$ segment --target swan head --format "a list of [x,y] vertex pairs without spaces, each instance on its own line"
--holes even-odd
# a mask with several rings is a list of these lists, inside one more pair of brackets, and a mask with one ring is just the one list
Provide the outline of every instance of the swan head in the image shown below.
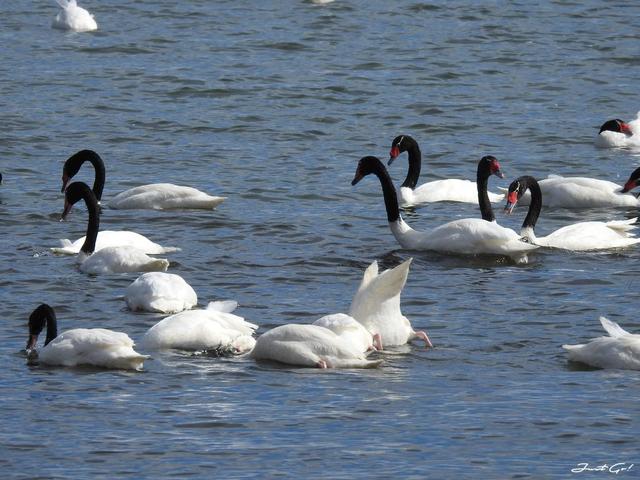
[[392,143],[390,151],[390,157],[387,165],[391,165],[396,158],[402,153],[410,149],[410,148],[417,147],[417,143],[411,136],[407,135],[400,135],[395,137]]
[[378,158],[373,156],[366,156],[361,158],[359,162],[356,170],[355,175],[351,183],[353,187],[361,180],[366,176],[380,170],[385,170],[384,166]]
[[519,178],[511,182],[506,196],[507,200],[503,211],[507,214],[511,214],[517,203],[522,196],[527,191],[528,185]]
[[28,324],[29,332],[29,338],[26,347],[27,353],[31,356],[31,352],[35,350],[35,348],[39,334],[40,334],[46,325],[47,329],[47,336],[45,342],[45,346],[57,336],[57,324],[55,312],[53,308],[46,304],[41,304],[30,315]]
[[633,135],[633,133],[629,124],[619,119],[613,119],[605,122],[600,128],[599,134],[605,131],[611,131],[625,134],[628,138]]
[[629,178],[621,191],[622,193],[626,193],[635,188],[639,185],[640,179],[640,167],[634,170],[631,174]]
[[502,173],[500,165],[496,157],[490,155],[482,157],[479,163],[478,168],[479,171],[485,170],[491,175],[495,175],[500,178],[504,178],[504,174]]
[[63,168],[61,193],[64,193],[69,182],[78,172],[85,161],[89,161],[97,159],[101,160],[98,154],[92,150],[85,149],[78,152],[73,155],[66,160]]
[[61,216],[61,220],[65,220],[74,204],[83,199],[91,199],[93,196],[93,200],[97,205],[97,199],[96,201],[92,190],[84,182],[74,182],[65,189],[65,204],[63,212]]

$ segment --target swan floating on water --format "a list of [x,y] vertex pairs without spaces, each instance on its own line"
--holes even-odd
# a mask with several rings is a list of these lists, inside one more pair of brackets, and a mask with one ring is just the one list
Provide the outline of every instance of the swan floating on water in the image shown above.
[[250,351],[256,343],[253,335],[258,326],[248,322],[241,317],[232,313],[237,307],[237,302],[233,301],[210,302],[205,310],[187,310],[168,317],[157,323],[146,332],[140,343],[142,348],[148,350],[157,350],[174,349],[192,351],[214,351],[220,354],[241,354]]
[[56,0],[58,4],[62,9],[56,16],[51,24],[53,28],[64,30],[69,30],[77,32],[86,32],[98,30],[98,26],[92,14],[91,14],[85,9],[77,5],[76,0]]
[[[37,358],[38,363],[69,367],[87,365],[115,369],[122,369],[141,370],[145,359],[150,357],[137,353],[133,348],[135,343],[125,333],[99,328],[81,328],[69,330],[58,335],[56,314],[53,308],[46,304],[41,304],[31,314],[29,320],[29,338],[26,349],[29,358],[32,362]],[[36,350],[38,336],[46,325],[46,342],[42,349]]]
[[[421,169],[421,152],[417,141],[408,135],[399,135],[392,142],[388,164],[390,166],[401,153],[407,151],[409,167],[407,175],[402,185],[397,190],[398,200],[400,207],[412,206],[427,203],[446,201],[478,204],[478,192],[476,183],[465,179],[447,179],[428,182],[416,187]],[[503,194],[488,192],[488,197],[491,202],[498,202],[505,198]]]
[[599,368],[640,370],[640,335],[627,332],[616,323],[602,316],[599,320],[609,336],[603,336],[596,338],[585,344],[567,345],[562,346],[568,353],[569,360],[582,363]]
[[486,254],[508,256],[521,263],[527,261],[526,254],[539,247],[521,241],[519,235],[514,231],[496,224],[486,190],[488,178],[491,174],[502,175],[497,160],[492,156],[483,156],[478,165],[478,181],[477,186],[480,206],[483,219],[471,218],[454,220],[429,231],[416,231],[409,226],[400,215],[395,188],[384,165],[375,157],[368,156],[361,158],[351,185],[355,185],[366,176],[370,174],[376,175],[380,181],[383,193],[389,226],[396,239],[402,248],[414,250],[428,250],[446,253],[465,254]]
[[536,237],[534,231],[542,206],[542,193],[538,183],[532,176],[521,176],[512,182],[509,186],[505,211],[510,214],[520,198],[527,191],[531,192],[531,200],[527,215],[522,225],[521,236],[529,242],[535,245],[577,251],[588,251],[627,247],[639,243],[640,239],[635,237],[630,231],[636,228],[637,217],[627,220],[603,222],[599,221],[580,222],[563,227],[543,237]]
[[[81,272],[93,274],[151,271],[166,271],[169,265],[168,260],[149,257],[143,249],[149,243],[160,248],[160,251],[168,251],[140,235],[132,232],[111,232],[102,238],[102,248],[96,249],[97,242],[100,238],[99,233],[99,208],[98,203],[91,189],[85,184],[81,182],[75,182],[66,189],[65,196],[65,208],[62,215],[62,220],[66,217],[72,206],[80,200],[84,200],[89,213],[88,225],[85,237],[72,244],[66,240],[66,246],[61,249],[51,249],[56,253],[68,253],[74,250],[77,243],[82,242],[78,256]],[[134,239],[134,243],[113,245],[107,243],[121,238]]]
[[179,275],[161,272],[148,272],[141,275],[126,288],[125,300],[129,308],[134,311],[138,310],[171,314],[190,309],[197,304],[197,294],[189,284]]
[[[212,196],[194,188],[186,186],[180,186],[168,183],[156,183],[132,188],[118,194],[108,202],[108,207],[116,209],[153,209],[157,210],[178,209],[212,209],[216,207],[226,199],[226,197]],[[68,183],[78,172],[85,161],[94,165],[95,175],[93,190],[97,200],[101,201],[106,176],[104,163],[101,157],[95,152],[91,150],[81,150],[67,159],[63,167],[62,184],[63,193]]]
[[613,119],[605,122],[601,126],[595,141],[596,146],[603,148],[617,147],[640,146],[640,139],[638,135],[634,135],[634,131],[638,129],[638,119],[628,123],[620,119]]

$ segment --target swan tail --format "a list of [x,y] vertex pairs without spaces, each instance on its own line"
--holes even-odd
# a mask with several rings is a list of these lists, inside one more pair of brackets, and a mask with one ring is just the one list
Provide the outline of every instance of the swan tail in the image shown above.
[[64,9],[68,9],[69,7],[77,5],[76,4],[76,0],[56,0],[57,4],[62,8]]
[[615,337],[617,338],[625,336],[631,334],[625,330],[616,323],[610,320],[603,316],[602,315],[599,319],[602,325],[605,330],[611,337]]
[[400,293],[405,285],[408,277],[410,265],[414,259],[410,258],[394,268],[386,270],[379,275],[376,284],[376,293],[382,298],[391,298]]
[[628,231],[636,229],[638,226],[636,223],[637,217],[627,220],[619,220],[606,222],[606,226],[611,229],[621,234],[628,232]]
[[161,271],[163,272],[167,270],[169,266],[169,261],[165,259],[153,259],[140,267],[140,271],[150,272],[151,271]]
[[207,310],[211,310],[226,313],[232,313],[238,306],[238,302],[231,300],[227,300],[225,301],[215,301],[209,302],[206,308]]
[[163,247],[163,251],[160,253],[167,253],[180,252],[182,249],[178,247]]
[[367,268],[364,273],[363,278],[361,282],[360,289],[364,288],[372,282],[378,275],[378,265],[377,261],[373,261]]
[[66,239],[61,239],[60,242],[61,247],[54,247],[50,248],[51,251],[56,254],[68,254],[72,255],[78,253],[72,247],[72,243],[70,240]]

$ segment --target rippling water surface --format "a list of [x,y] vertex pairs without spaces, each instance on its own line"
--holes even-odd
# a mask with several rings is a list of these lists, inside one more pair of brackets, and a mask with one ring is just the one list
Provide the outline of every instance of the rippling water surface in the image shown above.
[[[474,177],[476,161],[485,153],[499,157],[507,179],[490,181],[494,189],[521,175],[585,175],[623,182],[640,161],[633,150],[594,148],[597,127],[609,118],[634,119],[637,109],[639,6],[629,2],[447,2],[338,0],[325,6],[303,1],[84,1],[101,28],[94,34],[66,33],[50,29],[56,2],[7,2],[0,20],[3,55],[0,83],[3,128],[0,137],[0,225],[0,283],[3,422],[0,431],[0,468],[5,478],[210,478],[217,475],[234,478],[544,478],[569,476],[578,463],[638,462],[640,373],[584,369],[568,363],[560,346],[600,335],[598,316],[604,313],[636,333],[638,250],[581,254],[550,251],[536,253],[524,267],[488,258],[471,259],[400,250],[388,229],[379,184],[372,176],[350,187],[358,158],[373,154],[385,159],[394,136],[409,132],[420,142],[425,163],[421,179]],[[308,323],[325,314],[347,310],[365,267],[376,258],[385,268],[415,257],[401,304],[416,329],[426,329],[437,348],[410,346],[390,350],[381,369],[362,371],[321,371],[260,365],[248,359],[222,359],[173,353],[154,354],[142,373],[26,366],[23,353],[28,315],[40,301],[55,306],[62,329],[94,325],[123,331],[136,340],[161,316],[127,312],[122,295],[136,274],[89,277],[77,271],[74,260],[47,253],[61,239],[83,236],[87,213],[78,207],[66,223],[57,222],[63,206],[59,180],[64,159],[84,147],[99,151],[108,166],[104,200],[136,184],[171,181],[229,197],[214,212],[103,211],[102,228],[131,229],[183,251],[170,255],[171,271],[184,277],[198,293],[201,306],[214,299],[238,299],[239,313],[265,330],[289,322]],[[416,229],[479,213],[470,205],[434,204],[404,215]],[[636,210],[544,211],[538,227],[542,233],[581,219],[632,218]],[[519,208],[511,218],[498,213],[499,222],[517,229],[525,212]],[[390,170],[395,182],[401,182],[407,165],[405,155]],[[92,181],[92,171],[87,166],[77,178]]]

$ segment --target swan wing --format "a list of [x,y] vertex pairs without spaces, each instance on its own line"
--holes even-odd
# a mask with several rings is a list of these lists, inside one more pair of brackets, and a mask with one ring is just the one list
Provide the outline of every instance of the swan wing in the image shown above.
[[630,334],[622,337],[600,337],[593,340],[586,344],[570,345],[563,345],[563,347],[568,353],[569,360],[583,363],[594,367],[624,369],[640,370],[640,335],[632,335]]
[[626,336],[631,334],[618,325],[617,323],[610,320],[603,316],[602,315],[599,319],[601,324],[607,333],[612,337],[618,338]]
[[[413,190],[411,197],[414,204],[446,201],[478,204],[478,200],[477,183],[466,179],[443,179],[424,183]],[[504,198],[503,194],[488,192],[490,201],[495,202],[500,201]]]
[[627,247],[635,244],[640,243],[640,239],[634,237],[633,233],[627,232],[635,228],[629,221],[624,221],[600,222],[594,221],[592,222],[581,222],[563,227],[553,232],[545,237],[537,237],[535,241],[537,245],[576,251],[591,251],[595,250]]
[[85,273],[92,274],[124,273],[133,272],[166,271],[169,265],[169,261],[165,259],[159,259],[148,256],[143,251],[130,247],[108,247],[100,250],[87,257],[81,256],[80,270]]
[[120,193],[113,198],[109,203],[110,208],[123,209],[177,209],[181,208],[192,209],[211,209],[215,207],[225,200],[225,197],[212,196],[194,188],[166,183],[150,184],[133,188]]
[[126,288],[125,301],[131,310],[140,310],[165,313],[176,313],[191,308],[197,304],[197,295],[191,286],[178,275],[161,272],[147,272],[140,276]]

